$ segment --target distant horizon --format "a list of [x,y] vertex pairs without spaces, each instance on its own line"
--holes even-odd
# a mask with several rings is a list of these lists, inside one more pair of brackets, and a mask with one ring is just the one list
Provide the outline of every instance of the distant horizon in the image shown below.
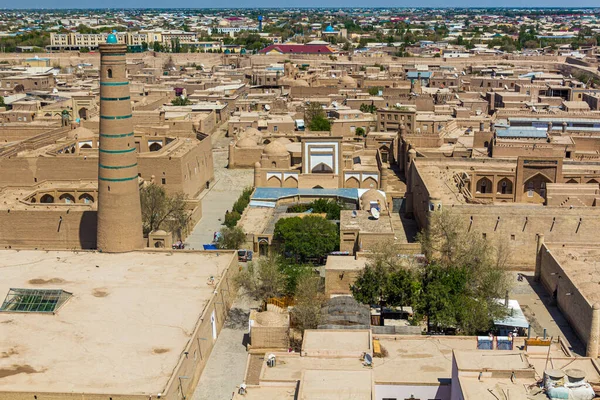
[[[293,2],[285,6],[281,6],[279,1],[269,0],[263,0],[261,5],[247,0],[239,0],[237,5],[222,7],[211,5],[200,5],[193,7],[183,4],[190,2],[177,0],[171,1],[172,7],[165,7],[161,5],[151,5],[144,7],[140,7],[133,4],[139,2],[131,0],[106,0],[102,2],[106,7],[98,7],[97,1],[85,0],[61,0],[59,5],[55,5],[56,0],[24,0],[19,7],[10,7],[0,8],[0,12],[15,10],[21,11],[78,10],[178,10],[216,10],[239,9],[275,9],[279,10],[296,9],[403,9],[469,9],[478,10],[490,9],[553,10],[600,9],[600,5],[596,1],[584,0],[579,4],[565,7],[563,1],[555,0],[533,0],[529,6],[524,7],[520,1],[513,2],[508,1],[503,5],[498,5],[495,1],[487,0],[471,5],[476,0],[467,0],[462,6],[455,6],[447,5],[445,1],[436,0],[426,1],[419,1],[417,5],[406,4],[402,5],[394,4],[372,4],[368,6],[340,0],[331,0],[329,5],[323,5],[321,1],[311,0],[302,1],[301,5]],[[150,0],[149,3],[163,3],[156,0]],[[543,3],[543,5],[536,5],[536,3]]]

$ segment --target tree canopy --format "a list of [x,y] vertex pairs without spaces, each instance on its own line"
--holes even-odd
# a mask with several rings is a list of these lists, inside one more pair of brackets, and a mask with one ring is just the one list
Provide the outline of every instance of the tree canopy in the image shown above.
[[190,219],[190,213],[186,206],[186,196],[180,192],[170,196],[162,187],[152,183],[141,188],[140,195],[143,229],[144,235],[156,230],[161,229],[175,233],[181,238],[187,230]]
[[331,124],[326,115],[321,103],[317,102],[311,102],[307,107],[305,111],[305,117],[307,124],[308,128],[313,131],[329,131],[331,127]]
[[220,230],[220,234],[217,240],[217,247],[223,249],[239,249],[246,240],[246,233],[239,227],[235,226],[233,227],[225,227]]
[[460,333],[472,335],[485,332],[492,328],[492,319],[504,317],[506,310],[498,299],[502,299],[510,286],[506,266],[510,253],[504,242],[495,245],[484,239],[480,233],[468,230],[461,218],[446,210],[431,213],[428,227],[417,236],[427,261],[424,265],[410,265],[397,256],[398,252],[392,242],[373,252],[364,270],[360,273],[351,289],[357,301],[367,304],[378,304],[390,306],[412,306],[417,318],[426,317],[429,329],[434,330],[455,329]]
[[338,248],[339,240],[338,229],[336,225],[319,216],[314,216],[308,215],[303,218],[297,217],[287,218],[283,218],[277,221],[274,232],[274,239],[280,242],[285,255],[294,258],[302,262],[325,256]]

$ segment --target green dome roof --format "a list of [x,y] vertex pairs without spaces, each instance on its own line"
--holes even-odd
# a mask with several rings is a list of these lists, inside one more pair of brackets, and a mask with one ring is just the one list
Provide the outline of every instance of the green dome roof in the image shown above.
[[112,34],[109,34],[107,38],[106,43],[111,44],[117,44],[118,42],[116,35],[111,33]]

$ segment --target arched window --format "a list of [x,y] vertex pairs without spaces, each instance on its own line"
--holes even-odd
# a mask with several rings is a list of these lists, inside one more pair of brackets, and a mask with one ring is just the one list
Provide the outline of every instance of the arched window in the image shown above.
[[107,69],[107,78],[113,78],[113,76],[112,69],[108,68],[110,69]]
[[54,203],[54,198],[53,196],[49,194],[44,194],[40,199],[40,203]]
[[59,197],[60,201],[65,203],[68,204],[75,203],[75,200],[73,196],[67,193],[63,194]]
[[476,191],[479,193],[484,194],[489,193],[493,191],[492,184],[491,180],[485,177],[482,177],[477,183]]
[[79,200],[81,203],[90,204],[94,202],[94,198],[90,195],[86,193],[83,194],[79,196]]
[[157,142],[153,142],[155,143],[150,144],[149,148],[150,152],[160,151],[158,150],[162,149],[162,144]]
[[275,168],[277,167],[276,163],[274,160],[272,163],[272,167]]

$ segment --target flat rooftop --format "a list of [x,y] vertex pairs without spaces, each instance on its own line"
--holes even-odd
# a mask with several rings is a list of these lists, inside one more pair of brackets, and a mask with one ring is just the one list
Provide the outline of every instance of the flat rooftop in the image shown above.
[[387,211],[383,212],[379,219],[374,218],[369,211],[363,210],[356,210],[356,214],[353,214],[353,210],[342,210],[340,217],[340,230],[357,230],[363,233],[393,233],[392,223],[391,218],[387,215]]
[[212,275],[218,281],[235,257],[233,252],[134,252],[122,254],[112,254],[92,252],[42,251],[2,251],[1,264],[0,296],[2,301],[11,288],[46,289],[60,289],[73,294],[55,313],[18,313],[0,312],[0,376],[2,380],[1,391],[109,394],[156,394],[164,390],[213,293],[214,287],[206,283]]
[[600,292],[598,289],[600,282],[600,246],[579,247],[575,246],[558,247],[550,245],[549,247],[552,254],[568,277],[586,299],[590,305],[600,301]]
[[353,256],[335,256],[329,255],[327,259],[325,267],[326,270],[356,270],[358,271],[364,269],[368,259],[364,258],[355,259]]
[[301,380],[299,395],[299,399],[332,400],[371,400],[373,391],[372,374],[372,370],[364,369],[366,370],[346,371],[343,374],[338,371],[324,370],[306,370]]
[[302,349],[302,354],[307,356],[320,355],[341,357],[348,356],[353,357],[357,354],[367,353],[371,353],[371,330],[305,330],[304,335]]

